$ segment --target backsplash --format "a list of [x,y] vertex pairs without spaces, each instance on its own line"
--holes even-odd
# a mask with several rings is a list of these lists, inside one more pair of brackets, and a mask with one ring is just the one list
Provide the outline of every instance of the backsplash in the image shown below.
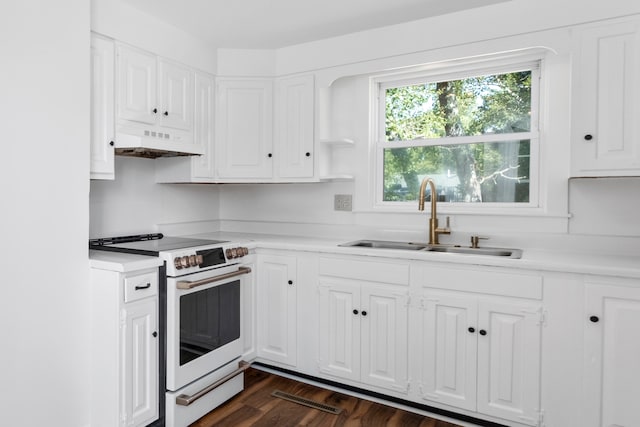
[[90,189],[90,238],[117,235],[134,234],[157,231],[157,224],[208,221],[217,221],[219,213],[218,188],[214,185],[180,184],[155,184],[155,162],[151,159],[130,158],[117,156],[115,170],[116,180],[112,181],[92,181]]

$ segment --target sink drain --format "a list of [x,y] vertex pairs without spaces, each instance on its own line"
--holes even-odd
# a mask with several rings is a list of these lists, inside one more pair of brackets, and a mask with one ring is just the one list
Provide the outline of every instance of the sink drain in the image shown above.
[[336,415],[342,413],[342,408],[336,407],[308,399],[278,390],[274,390],[271,395],[288,401],[316,409]]

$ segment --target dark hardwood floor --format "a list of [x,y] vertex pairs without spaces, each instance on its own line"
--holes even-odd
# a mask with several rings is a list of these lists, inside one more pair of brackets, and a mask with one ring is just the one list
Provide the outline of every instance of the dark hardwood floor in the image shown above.
[[[328,427],[336,426],[353,427],[380,427],[385,426],[420,427],[459,427],[457,425],[407,412],[387,406],[292,380],[252,368],[245,371],[245,390],[235,397],[191,425],[193,427],[231,426],[236,427],[246,426],[279,427],[307,426]],[[275,389],[329,405],[343,408],[342,413],[336,415],[270,396]]]

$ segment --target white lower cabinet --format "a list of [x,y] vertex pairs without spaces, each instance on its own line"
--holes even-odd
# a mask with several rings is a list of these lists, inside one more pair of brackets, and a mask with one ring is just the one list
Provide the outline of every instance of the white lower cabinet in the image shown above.
[[[257,328],[256,317],[257,305],[256,284],[255,273],[248,275],[249,279],[244,280],[241,290],[242,318],[241,316],[241,330],[243,343],[243,352],[242,359],[246,361],[250,361],[255,359],[257,355]],[[243,258],[243,266],[250,268],[255,272],[256,268],[254,255],[250,255]]]
[[640,329],[640,288],[637,283],[628,282],[625,286],[618,286],[606,283],[587,283],[586,288],[585,338],[584,381],[583,387],[584,399],[583,417],[580,426],[591,427],[623,427],[640,426],[640,411],[638,407],[638,398],[640,394],[640,341],[638,333]]
[[352,380],[402,393],[408,393],[408,343],[408,289],[394,286],[385,286],[374,283],[321,277],[319,284],[319,349],[320,353],[319,368],[321,373],[336,377]]
[[126,305],[124,312],[125,313],[123,354],[124,382],[123,386],[124,416],[130,426],[144,425],[158,417],[158,375],[157,300],[153,298],[148,298],[144,300]]
[[257,291],[258,302],[257,307],[257,354],[259,358],[295,367],[297,363],[297,277],[296,269],[297,261],[295,256],[281,255],[259,255],[258,260]]
[[158,274],[157,269],[127,273],[97,269],[91,269],[92,298],[92,426],[100,427],[127,426],[145,426],[157,419],[159,415],[158,398],[159,394],[158,375],[159,340],[158,333]]
[[524,300],[436,290],[425,290],[422,298],[421,343],[421,360],[420,393],[423,399],[529,425],[538,425],[539,416],[541,320],[542,314],[541,304]]

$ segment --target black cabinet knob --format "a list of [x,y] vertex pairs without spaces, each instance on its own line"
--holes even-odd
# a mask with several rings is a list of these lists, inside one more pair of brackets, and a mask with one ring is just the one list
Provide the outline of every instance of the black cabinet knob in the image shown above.
[[358,313],[359,313],[357,309],[354,309],[353,312],[354,315],[358,315]]
[[482,328],[479,332],[479,334],[483,336],[487,335],[487,331],[486,330],[482,330]]
[[268,156],[270,159],[272,157],[272,153],[268,153],[267,157]]
[[586,134],[584,137],[585,140],[589,141],[593,139],[593,136],[590,134]]
[[168,111],[166,111],[162,114],[164,114],[164,116],[168,116]]
[[157,108],[155,108],[151,111],[155,114],[158,112]]
[[471,327],[469,327],[468,330],[470,333],[474,333],[475,332],[475,328]]
[[305,155],[306,157],[310,157],[311,155],[311,153],[310,152],[306,152]]
[[367,312],[363,310],[362,313],[361,311],[362,316],[367,316]]
[[152,334],[152,335],[154,338],[158,336],[158,334],[155,330]]
[[291,285],[293,285],[293,281],[292,280],[288,280],[288,284]]
[[110,141],[109,144],[110,146],[114,146],[115,142],[114,144],[114,141]]
[[589,320],[594,323],[600,322],[599,321],[599,317],[597,316],[590,316]]

